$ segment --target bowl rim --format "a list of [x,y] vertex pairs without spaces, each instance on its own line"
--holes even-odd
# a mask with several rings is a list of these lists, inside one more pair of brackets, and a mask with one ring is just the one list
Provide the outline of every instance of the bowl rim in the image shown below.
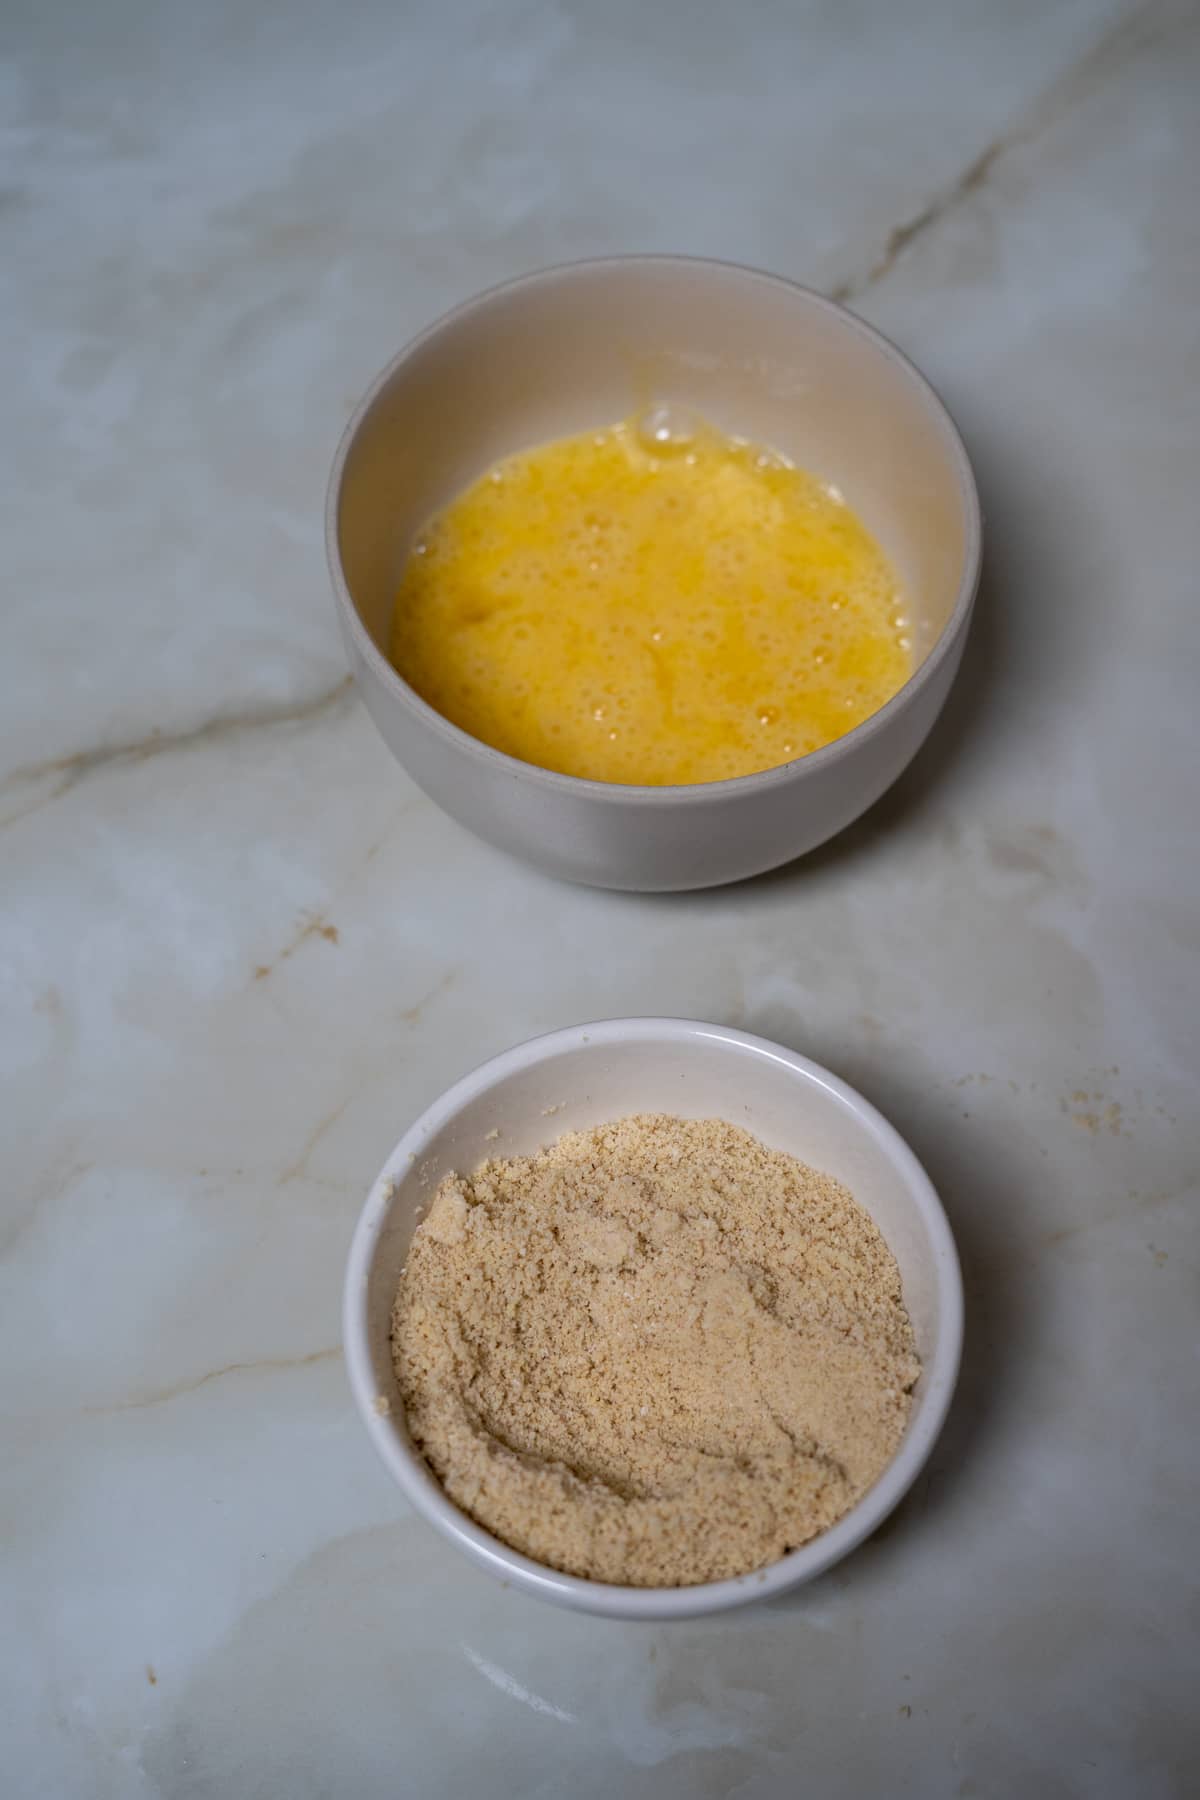
[[[938,1193],[911,1148],[871,1102],[830,1070],[795,1051],[740,1029],[694,1020],[655,1016],[618,1018],[580,1024],[533,1037],[495,1055],[456,1081],[428,1106],[401,1137],[372,1185],[352,1236],[343,1295],[344,1353],[352,1396],[380,1460],[417,1511],[474,1562],[504,1582],[574,1610],[629,1619],[672,1619],[716,1612],[786,1591],[822,1574],[874,1532],[905,1495],[924,1466],[945,1421],[960,1367],[963,1326],[963,1285],[956,1245]],[[378,1408],[366,1300],[373,1258],[392,1205],[395,1180],[419,1161],[428,1142],[470,1102],[516,1072],[553,1060],[579,1048],[653,1041],[679,1044],[700,1039],[722,1043],[733,1053],[754,1055],[785,1066],[801,1081],[825,1088],[882,1150],[911,1193],[932,1241],[939,1324],[938,1351],[921,1373],[928,1386],[918,1418],[907,1427],[896,1454],[872,1486],[839,1521],[805,1545],[746,1575],[677,1588],[643,1587],[598,1582],[562,1573],[504,1544],[451,1501],[390,1410]]]
[[[840,303],[792,279],[726,259],[662,253],[635,253],[558,262],[492,285],[445,311],[407,341],[369,385],[340,436],[328,481],[325,512],[326,559],[341,620],[356,649],[391,696],[443,741],[497,771],[553,793],[583,796],[602,803],[630,805],[698,804],[706,800],[767,792],[800,773],[818,772],[876,736],[930,684],[969,622],[979,583],[982,554],[982,514],[973,469],[959,429],[934,385],[892,341]],[[961,574],[952,610],[927,656],[894,696],[861,723],[827,745],[769,769],[711,782],[654,785],[606,782],[545,769],[490,746],[447,719],[417,693],[376,646],[359,613],[342,567],[339,527],[343,483],[349,458],[371,408],[404,364],[433,339],[506,296],[542,286],[626,268],[655,266],[717,272],[779,289],[830,314],[895,365],[916,388],[944,438],[956,473],[964,517],[964,544]]]

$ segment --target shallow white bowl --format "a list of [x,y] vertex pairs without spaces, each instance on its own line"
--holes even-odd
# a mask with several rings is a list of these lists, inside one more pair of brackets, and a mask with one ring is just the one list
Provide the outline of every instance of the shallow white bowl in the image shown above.
[[[980,512],[971,468],[957,431],[933,389],[895,347],[847,310],[788,281],[732,265],[686,258],[634,256],[544,270],[481,295],[435,323],[396,357],[371,388],[346,429],[331,472],[326,511],[327,551],[343,640],[366,706],[393,753],[432,798],[478,835],[560,877],[619,889],[680,890],[731,882],[777,866],[821,844],[872,805],[908,764],[934,723],[960,665],[980,567]],[[659,401],[695,408],[720,428],[772,446],[839,488],[887,551],[900,577],[912,621],[915,672],[893,699],[848,734],[810,755],[759,773],[707,784],[650,787],[591,781],[547,771],[491,749],[438,714],[398,674],[387,655],[397,588],[412,540],[429,516],[504,454],[568,433],[601,427]]]
[[[544,1035],[502,1053],[456,1083],[419,1118],[401,1139],[372,1187],[351,1244],[344,1296],[344,1342],[351,1387],[366,1428],[386,1466],[414,1506],[453,1543],[494,1576],[576,1610],[628,1618],[675,1619],[724,1609],[799,1585],[830,1567],[872,1532],[904,1495],[924,1463],[942,1425],[957,1377],[962,1337],[962,1282],[952,1235],[935,1190],[906,1143],[870,1104],[833,1074],[792,1051],[740,1031],[692,1021],[636,1017],[584,1025]],[[490,1155],[528,1153],[565,1132],[640,1112],[723,1118],[845,1183],[875,1220],[898,1262],[922,1367],[906,1432],[896,1455],[879,1480],[834,1527],[766,1568],[735,1579],[669,1589],[606,1585],[562,1574],[507,1547],[455,1507],[409,1441],[390,1354],[390,1311],[418,1214],[447,1172],[469,1172]]]

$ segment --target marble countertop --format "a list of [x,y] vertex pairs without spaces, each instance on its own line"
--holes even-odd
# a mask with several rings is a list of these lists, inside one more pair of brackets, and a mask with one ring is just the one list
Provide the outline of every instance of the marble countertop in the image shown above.
[[[417,6],[49,1],[7,10],[0,76],[0,277],[6,586],[0,684],[0,1010],[5,1182],[0,1207],[0,1710],[11,1799],[517,1795],[526,1800],[821,1796],[1180,1796],[1195,1746],[1197,1435],[1198,630],[1200,9],[1150,0],[700,8],[531,0]],[[961,681],[929,746],[891,795],[836,844],[772,878],[707,896],[640,898],[566,889],[475,843],[424,799],[392,762],[347,683],[323,566],[320,507],[333,444],[362,386],[408,333],[481,285],[553,259],[664,247],[751,261],[838,294],[902,344],[939,384],[970,442],[987,517],[987,577]],[[966,1264],[969,1336],[959,1397],[928,1472],[891,1523],[837,1571],[778,1603],[680,1627],[629,1627],[559,1613],[491,1584],[405,1511],[352,1413],[340,1358],[339,1285],[350,1230],[369,1180],[413,1114],[469,1065],[527,1034],[584,1018],[641,1010],[740,1022],[817,1056],[863,1088],[909,1137],[941,1188]]]

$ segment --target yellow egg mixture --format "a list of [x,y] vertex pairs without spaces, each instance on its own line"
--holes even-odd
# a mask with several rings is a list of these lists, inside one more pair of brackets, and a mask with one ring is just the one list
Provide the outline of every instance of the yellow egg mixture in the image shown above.
[[391,657],[402,676],[439,712],[476,738],[529,764],[600,781],[655,785],[714,781],[766,769],[818,748],[850,730],[891,698],[911,673],[911,640],[896,577],[877,543],[837,492],[769,451],[659,411],[606,429],[549,443],[507,458],[447,506],[420,534],[405,569],[395,615]]

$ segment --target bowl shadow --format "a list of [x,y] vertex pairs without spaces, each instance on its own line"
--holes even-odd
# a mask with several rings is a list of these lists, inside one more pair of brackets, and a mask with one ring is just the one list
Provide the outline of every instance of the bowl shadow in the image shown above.
[[1036,482],[1021,455],[982,428],[963,432],[976,478],[985,522],[980,585],[962,661],[940,716],[916,756],[868,811],[825,844],[776,869],[718,889],[636,896],[639,904],[698,907],[777,895],[780,889],[818,883],[880,852],[891,839],[930,815],[971,781],[975,769],[994,760],[1013,729],[1026,729],[1060,705],[1066,684],[1088,681],[1091,644],[1065,609],[1045,605],[1045,594],[1078,586],[1079,574],[1070,561],[1069,543],[1104,541],[1105,521],[1081,516],[1082,501],[1065,472],[1051,494],[1044,480]]
[[997,1160],[993,1141],[982,1151],[969,1126],[929,1084],[916,1080],[910,1063],[901,1068],[885,1050],[867,1051],[846,1041],[815,1038],[782,1019],[765,1013],[749,1022],[748,1027],[820,1060],[855,1086],[895,1125],[923,1164],[941,1198],[959,1252],[965,1291],[965,1327],[960,1375],[945,1424],[926,1465],[901,1503],[852,1557],[806,1586],[763,1603],[770,1606],[804,1606],[809,1599],[849,1585],[910,1531],[922,1530],[954,1504],[966,1474],[982,1455],[995,1426],[1013,1404],[1018,1365],[1015,1350],[1031,1327],[1029,1287],[1012,1276],[1018,1258],[1005,1227],[1010,1197],[1020,1183],[1027,1186],[1030,1172]]

